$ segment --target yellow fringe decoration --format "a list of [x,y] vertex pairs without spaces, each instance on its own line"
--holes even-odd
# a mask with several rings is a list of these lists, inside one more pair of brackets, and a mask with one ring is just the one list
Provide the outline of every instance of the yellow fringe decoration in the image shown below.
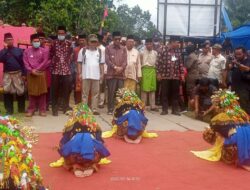
[[102,165],[106,165],[111,163],[112,161],[106,158],[104,158],[100,160],[99,164]]
[[56,161],[49,164],[49,166],[53,168],[62,167],[64,164],[64,158],[62,157]]
[[216,141],[214,147],[213,147],[210,149],[203,151],[191,151],[194,155],[202,159],[204,159],[210,161],[220,161],[221,157],[221,153],[224,142],[224,138],[220,136],[217,136]]
[[114,125],[112,129],[110,131],[106,131],[102,133],[102,137],[105,138],[111,138],[117,131],[117,127],[118,129],[117,125]]
[[142,135],[142,137],[147,138],[157,138],[158,136],[158,134],[156,133],[150,133],[146,131],[144,131]]

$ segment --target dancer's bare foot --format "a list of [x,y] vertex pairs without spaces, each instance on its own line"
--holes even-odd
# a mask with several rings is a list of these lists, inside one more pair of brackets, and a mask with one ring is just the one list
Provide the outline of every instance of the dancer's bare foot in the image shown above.
[[83,178],[84,177],[88,177],[92,175],[94,171],[94,169],[93,168],[89,168],[84,170],[75,169],[74,172],[75,176],[78,177]]
[[133,140],[129,139],[126,135],[124,135],[124,139],[127,143],[138,144],[141,142],[142,137],[140,135],[137,139]]
[[242,169],[243,168],[246,170],[250,172],[250,166],[246,165],[242,165]]

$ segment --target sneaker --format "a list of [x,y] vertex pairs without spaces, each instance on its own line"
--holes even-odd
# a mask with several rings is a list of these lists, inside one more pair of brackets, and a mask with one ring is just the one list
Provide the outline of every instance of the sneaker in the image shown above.
[[183,110],[179,113],[183,114],[189,112],[187,110]]
[[109,115],[113,115],[113,112],[108,111],[110,112],[106,113]]
[[162,115],[167,115],[168,113],[168,111],[163,111],[159,114]]

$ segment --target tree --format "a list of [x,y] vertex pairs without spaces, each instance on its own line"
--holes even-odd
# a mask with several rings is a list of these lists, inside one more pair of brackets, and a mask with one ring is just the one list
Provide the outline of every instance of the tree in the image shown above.
[[35,16],[37,12],[40,8],[40,0],[24,0],[26,1],[20,0],[1,0],[0,3],[0,17],[3,18],[4,18],[5,22],[6,22],[12,25],[21,25],[22,22],[30,24],[34,21]]
[[226,0],[225,2],[226,8],[228,12],[230,18],[234,27],[237,27],[250,21],[250,1],[248,0]]
[[113,5],[113,0],[39,0],[0,0],[0,15],[8,24],[20,26],[23,22],[31,26],[37,26],[42,24],[45,33],[51,34],[55,33],[58,25],[65,25],[72,34],[81,32],[90,33],[97,33],[100,28],[105,5],[109,5],[109,15],[106,19],[104,27],[110,31],[118,30],[122,31],[124,35],[133,34],[142,37],[152,37],[152,35],[156,30],[154,25],[150,20],[151,16],[148,11],[142,11],[138,5],[130,9],[127,5],[120,6],[116,9]]
[[151,17],[151,15],[148,11],[144,11],[138,6],[136,6],[132,8],[130,8],[126,5],[122,5],[118,7],[118,8],[111,12],[107,22],[109,27],[111,31],[117,30],[122,31],[123,35],[127,35],[132,34],[142,38],[152,37],[153,33],[157,30],[154,24],[150,21]]
[[36,20],[43,23],[44,30],[49,33],[55,32],[58,25],[65,25],[69,31],[75,33],[81,30],[87,32],[85,33],[90,33],[97,32],[99,29],[101,21],[101,17],[103,13],[103,8],[105,7],[101,4],[99,0],[81,0],[83,1],[75,0],[58,0],[56,1],[43,1],[41,4],[41,9],[36,16]]

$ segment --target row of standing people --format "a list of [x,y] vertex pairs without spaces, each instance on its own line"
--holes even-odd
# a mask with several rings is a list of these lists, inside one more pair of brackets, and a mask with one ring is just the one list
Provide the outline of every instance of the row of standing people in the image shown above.
[[[112,44],[102,44],[103,39],[99,36],[93,34],[88,36],[88,38],[84,35],[79,35],[78,46],[74,49],[71,42],[65,39],[66,33],[66,27],[60,26],[57,31],[58,37],[47,47],[43,40],[45,36],[36,34],[31,36],[31,40],[32,48],[25,50],[23,55],[21,50],[13,46],[13,39],[10,33],[5,35],[5,47],[0,53],[0,61],[4,63],[4,103],[8,114],[13,114],[13,94],[17,93],[17,97],[20,112],[24,112],[25,108],[24,83],[27,76],[29,100],[29,103],[27,116],[32,116],[38,107],[41,115],[45,117],[49,98],[51,96],[52,104],[52,114],[57,117],[59,107],[62,101],[63,112],[69,111],[69,99],[73,83],[76,103],[80,101],[90,102],[93,110],[95,114],[99,114],[97,107],[99,102],[104,102],[104,98],[100,98],[100,94],[105,91],[107,85],[108,114],[112,114],[114,108],[115,98],[115,92],[120,88],[125,87],[135,91],[138,83],[140,84],[141,92],[141,98],[145,103],[149,98],[149,103],[152,111],[158,111],[155,104],[157,87],[157,83],[161,84],[160,92],[162,107],[162,115],[168,114],[168,105],[171,104],[173,114],[180,115],[179,110],[180,85],[185,82],[187,86],[187,94],[190,100],[193,98],[193,91],[197,79],[204,77],[212,79],[217,86],[223,87],[227,87],[226,80],[227,77],[226,60],[221,54],[221,46],[217,44],[211,48],[209,43],[203,44],[203,52],[199,55],[195,54],[195,49],[191,46],[187,47],[188,58],[184,61],[180,47],[180,39],[176,36],[171,36],[168,46],[159,46],[155,51],[153,47],[153,43],[152,39],[146,39],[145,49],[141,52],[135,49],[135,41],[133,36],[128,36],[125,47],[121,43],[121,32],[113,32]],[[185,70],[187,70],[187,75],[185,78]],[[93,98],[89,101],[89,96]]]
[[[235,92],[240,98],[240,104],[245,111],[250,115],[250,85],[249,81],[250,67],[250,60],[246,50],[243,46],[236,48],[230,52],[228,51],[223,51],[223,47],[221,45],[217,44],[211,47],[209,43],[204,43],[202,47],[202,54],[197,54],[194,46],[190,46],[187,48],[188,56],[185,62],[185,66],[188,73],[186,81],[187,87],[187,93],[191,101],[196,100],[195,112],[198,117],[202,111],[202,116],[205,116],[213,111],[211,105],[211,101],[207,101],[212,94],[214,90],[221,88],[225,89],[229,89]],[[200,108],[198,101],[200,99],[204,99],[204,102],[209,102],[210,106],[204,106],[204,108]],[[196,80],[202,80],[200,84],[196,85]],[[207,90],[198,90],[201,88],[205,89]],[[201,100],[200,105],[203,104]],[[207,98],[201,98],[207,96]]]
[[[46,109],[50,96],[52,103],[52,115],[58,116],[59,103],[62,103],[63,113],[70,109],[69,104],[69,99],[72,88],[73,77],[82,81],[82,101],[87,102],[91,90],[92,102],[92,108],[95,114],[99,114],[97,110],[97,105],[100,86],[100,80],[103,81],[104,77],[108,88],[108,115],[113,112],[115,100],[115,93],[119,88],[126,87],[134,91],[138,82],[142,81],[142,98],[146,101],[148,93],[152,110],[156,110],[155,101],[156,79],[162,74],[164,80],[171,76],[164,75],[161,70],[166,70],[163,72],[169,72],[169,68],[167,69],[160,64],[157,67],[157,52],[153,50],[153,44],[152,39],[148,39],[146,43],[146,48],[141,55],[134,47],[134,41],[133,36],[129,36],[125,48],[120,44],[121,36],[120,32],[113,32],[113,42],[104,49],[104,46],[101,47],[96,35],[90,35],[88,39],[88,44],[86,48],[80,42],[80,46],[73,50],[71,42],[65,39],[66,35],[66,27],[60,26],[57,31],[57,38],[47,47],[42,39],[44,35],[35,34],[31,35],[31,42],[32,48],[28,48],[24,52],[20,49],[14,46],[14,39],[10,33],[5,34],[4,39],[5,45],[4,49],[0,51],[0,60],[4,65],[4,79],[3,83],[4,93],[4,102],[7,114],[13,114],[13,103],[15,94],[18,101],[18,112],[25,112],[25,83],[27,82],[28,93],[29,97],[29,105],[27,111],[27,116],[32,116],[38,108],[41,116],[46,116]],[[77,68],[76,72],[72,71],[72,59]],[[182,63],[180,62],[179,66],[173,68],[181,70]],[[77,76],[72,75],[74,72]]]

